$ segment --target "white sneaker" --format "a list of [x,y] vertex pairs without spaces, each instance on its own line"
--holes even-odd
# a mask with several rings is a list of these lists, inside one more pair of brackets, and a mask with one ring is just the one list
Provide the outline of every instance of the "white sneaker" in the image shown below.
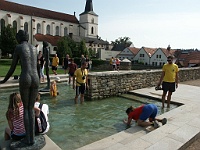
[[155,129],[160,127],[160,126],[157,120],[155,120],[154,123],[154,127]]

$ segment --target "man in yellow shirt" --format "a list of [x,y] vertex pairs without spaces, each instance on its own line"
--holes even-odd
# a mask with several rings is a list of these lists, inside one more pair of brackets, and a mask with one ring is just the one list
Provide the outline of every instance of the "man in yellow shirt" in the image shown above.
[[[88,63],[84,62],[81,64],[81,68],[79,68],[74,72],[73,81],[73,88],[74,90],[76,86],[76,89],[75,104],[79,103],[78,102],[78,98],[81,93],[80,100],[81,105],[84,101],[84,94],[87,86],[88,89],[88,72],[86,68],[87,64]],[[75,85],[75,81],[76,79],[76,83]]]
[[157,86],[158,88],[161,84],[162,81],[162,88],[163,92],[162,97],[162,109],[164,108],[164,104],[166,95],[167,95],[167,108],[171,107],[170,106],[171,96],[174,91],[175,93],[176,88],[178,88],[178,72],[179,70],[177,65],[173,63],[173,56],[168,56],[167,59],[168,63],[163,65],[162,72],[162,74],[159,82]]
[[55,54],[52,60],[52,70],[55,75],[57,75],[57,71],[56,73],[57,69],[59,62],[59,57],[58,59],[57,54]]

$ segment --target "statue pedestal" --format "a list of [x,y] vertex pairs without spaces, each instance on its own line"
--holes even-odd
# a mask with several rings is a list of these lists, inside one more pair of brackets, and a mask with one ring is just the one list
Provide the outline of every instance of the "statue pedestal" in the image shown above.
[[35,137],[35,143],[32,145],[28,145],[24,143],[21,141],[12,141],[10,145],[10,149],[13,150],[38,150],[42,149],[45,145],[46,143],[45,139],[43,135],[38,135],[36,136]]
[[50,88],[49,87],[45,87],[45,88],[39,90],[39,92],[50,92]]

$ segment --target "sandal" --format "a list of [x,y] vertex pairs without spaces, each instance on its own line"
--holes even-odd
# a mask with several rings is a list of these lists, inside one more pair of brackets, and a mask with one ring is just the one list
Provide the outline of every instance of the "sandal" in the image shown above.
[[163,118],[162,121],[162,125],[165,125],[167,123],[167,119],[165,118]]

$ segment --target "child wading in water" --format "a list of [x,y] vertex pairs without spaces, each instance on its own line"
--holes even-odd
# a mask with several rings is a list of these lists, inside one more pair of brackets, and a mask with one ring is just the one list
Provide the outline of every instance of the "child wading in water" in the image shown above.
[[51,82],[50,94],[52,97],[56,97],[58,95],[56,82],[55,80]]
[[5,140],[9,140],[11,139],[15,140],[19,140],[25,137],[25,133],[24,120],[23,115],[24,117],[24,109],[20,94],[16,93],[13,93],[10,95],[8,109],[6,113],[6,119],[7,117],[9,128],[8,126],[5,130],[5,134],[4,136]]

